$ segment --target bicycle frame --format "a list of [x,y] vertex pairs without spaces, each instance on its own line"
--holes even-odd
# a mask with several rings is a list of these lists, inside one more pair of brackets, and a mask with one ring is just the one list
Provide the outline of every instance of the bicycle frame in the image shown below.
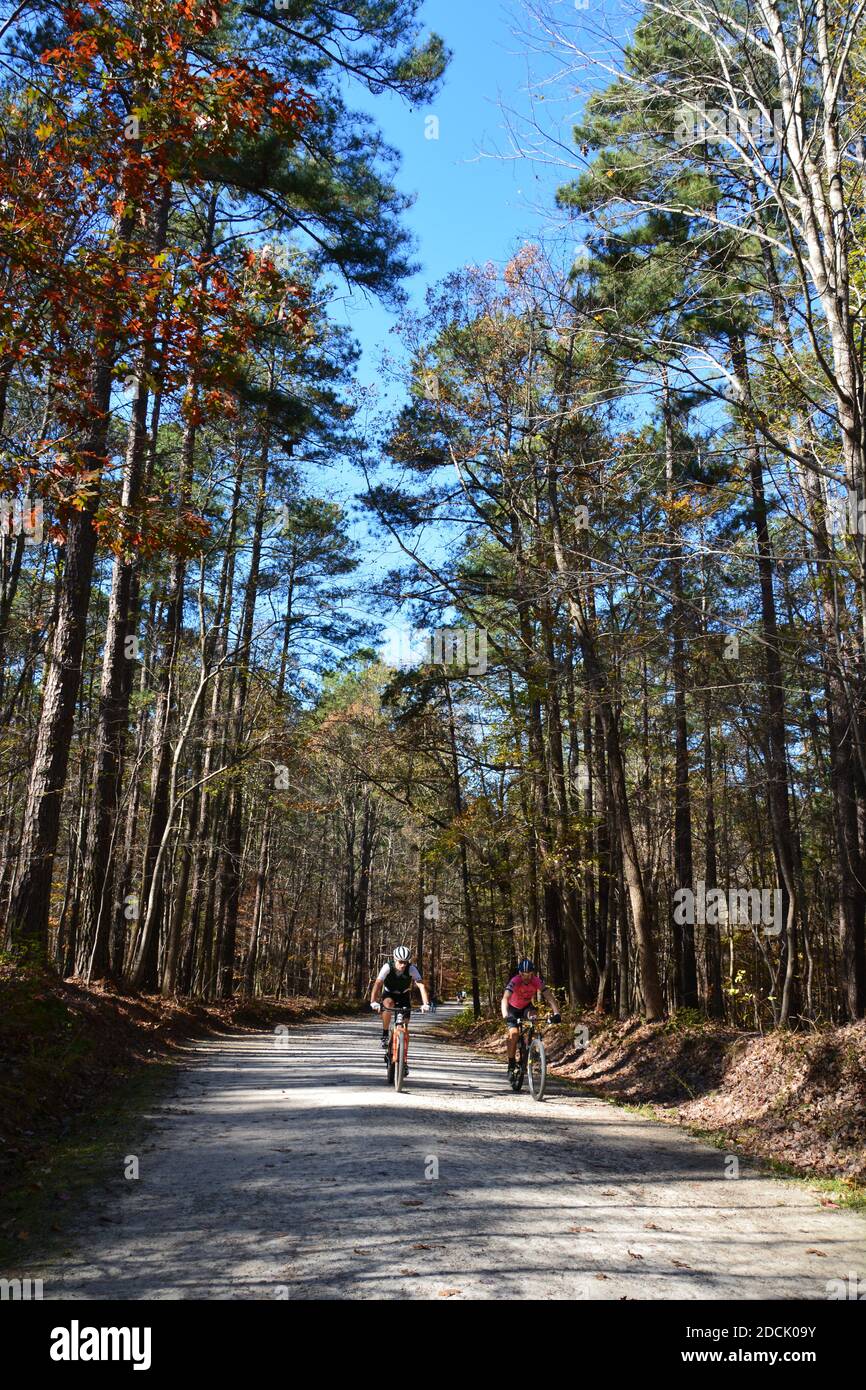
[[532,1015],[528,1019],[525,1017],[521,1018],[518,1035],[518,1051],[524,1071],[530,1048],[535,1032],[536,1015]]
[[408,1037],[409,1025],[404,1016],[404,1011],[401,1009],[393,1009],[390,1011],[392,1016],[389,1021],[389,1042],[388,1053],[392,1053],[395,1045],[397,1029],[402,1029]]
[[537,1040],[537,1050],[538,1074],[536,1078],[530,1068],[531,1047],[536,1039],[536,1028],[537,1016],[534,1012],[528,1017],[522,1016],[518,1024],[518,1036],[514,1070],[510,1078],[512,1089],[516,1093],[522,1089],[524,1077],[529,1077],[530,1089],[533,1099],[538,1100],[543,1098],[546,1081],[546,1057],[540,1030]]
[[[402,1087],[408,1049],[409,1027],[403,1008],[392,1007],[389,1012],[388,1044],[385,1055],[387,1070],[387,1078],[389,1085],[392,1081],[399,1092]],[[401,1058],[400,1038],[403,1042]]]

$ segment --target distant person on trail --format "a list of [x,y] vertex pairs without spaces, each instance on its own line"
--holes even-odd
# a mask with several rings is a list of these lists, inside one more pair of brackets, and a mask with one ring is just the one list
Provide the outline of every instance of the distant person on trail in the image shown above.
[[[381,1012],[383,1029],[381,1046],[383,1050],[387,1050],[389,1029],[392,1012],[396,1008],[402,1011],[408,1021],[411,1010],[410,1000],[413,981],[417,984],[422,997],[422,1014],[430,1010],[429,997],[420,973],[415,965],[410,962],[411,952],[406,946],[397,946],[377,976],[371,991],[371,1008],[377,1012]],[[408,1076],[408,1066],[403,1073]]]
[[553,1011],[552,1021],[558,1024],[561,1020],[556,997],[546,985],[530,959],[524,958],[518,963],[518,973],[507,982],[501,1001],[501,1012],[508,1028],[507,1046],[508,1060],[507,1070],[509,1075],[514,1071],[520,1020],[533,1005],[536,996],[540,995]]

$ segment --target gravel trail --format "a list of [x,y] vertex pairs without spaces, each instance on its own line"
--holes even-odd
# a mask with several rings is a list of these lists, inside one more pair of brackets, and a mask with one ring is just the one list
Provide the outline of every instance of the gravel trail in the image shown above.
[[725,1178],[725,1154],[684,1134],[553,1083],[542,1104],[507,1088],[504,1065],[431,1037],[428,1030],[455,1006],[444,1006],[434,1019],[413,1014],[410,1077],[403,1095],[386,1088],[375,1017],[310,1023],[290,1030],[286,1050],[269,1034],[199,1043],[180,1072],[172,1098],[153,1113],[154,1123],[140,1154],[140,1177],[99,1189],[68,1244],[71,1253],[42,1266],[46,1299],[648,1299],[826,1299],[829,1279],[866,1278],[866,1218],[821,1205],[820,1197],[802,1186],[759,1175],[742,1163],[738,1179]]

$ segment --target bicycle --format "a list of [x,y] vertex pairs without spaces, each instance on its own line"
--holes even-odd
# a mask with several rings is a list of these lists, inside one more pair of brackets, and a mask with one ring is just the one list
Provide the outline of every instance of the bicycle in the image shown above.
[[408,1023],[405,1016],[407,1012],[400,1008],[392,1008],[389,1022],[388,1043],[385,1053],[387,1072],[387,1085],[393,1084],[398,1093],[402,1090],[405,1074],[408,1043]]
[[522,1090],[524,1078],[528,1078],[530,1092],[534,1101],[542,1101],[546,1084],[546,1056],[542,1036],[535,1034],[536,1015],[532,1014],[528,1019],[525,1015],[519,1020],[519,1033],[515,1067],[509,1077],[511,1088],[516,1094]]

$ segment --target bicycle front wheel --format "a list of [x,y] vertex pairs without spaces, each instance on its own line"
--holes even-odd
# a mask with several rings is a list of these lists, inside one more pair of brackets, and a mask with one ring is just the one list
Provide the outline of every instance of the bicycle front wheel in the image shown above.
[[395,1089],[399,1092],[402,1090],[405,1071],[405,1057],[406,1043],[405,1032],[402,1028],[397,1035],[395,1050],[394,1075],[393,1077]]
[[539,1101],[543,1098],[546,1082],[546,1056],[544,1046],[540,1039],[536,1038],[532,1042],[529,1053],[528,1066],[528,1074],[530,1090],[534,1100]]
[[511,1088],[515,1093],[519,1093],[522,1089],[526,1068],[526,1056],[525,1047],[521,1039],[515,1059],[515,1066],[509,1077]]

